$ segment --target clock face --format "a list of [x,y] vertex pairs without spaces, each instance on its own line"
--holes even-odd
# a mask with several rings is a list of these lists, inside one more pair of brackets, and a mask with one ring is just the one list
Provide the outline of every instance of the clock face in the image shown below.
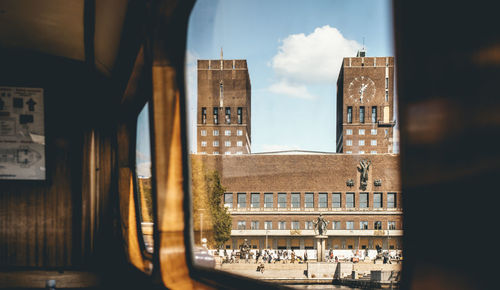
[[375,88],[375,84],[371,78],[364,76],[360,76],[353,79],[349,85],[348,90],[348,94],[351,99],[354,103],[365,104],[372,100],[375,94],[376,89]]

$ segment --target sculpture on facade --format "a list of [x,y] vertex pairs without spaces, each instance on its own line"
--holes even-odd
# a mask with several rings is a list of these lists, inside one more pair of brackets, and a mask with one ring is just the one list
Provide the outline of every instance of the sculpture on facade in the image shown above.
[[248,244],[248,240],[246,239],[244,239],[244,243],[240,245],[240,259],[243,259],[248,260],[248,256],[250,252],[250,246]]
[[323,218],[321,212],[317,219],[313,221],[314,228],[315,232],[319,234],[321,236],[326,235],[327,227],[327,226],[329,222],[327,221]]
[[368,171],[371,164],[371,161],[366,160],[362,160],[361,159],[360,164],[357,168],[360,173],[360,189],[362,190],[366,190],[368,179]]

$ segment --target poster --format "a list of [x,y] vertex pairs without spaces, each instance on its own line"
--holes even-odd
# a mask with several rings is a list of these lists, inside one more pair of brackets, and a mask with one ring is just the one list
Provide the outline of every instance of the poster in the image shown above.
[[43,103],[43,88],[7,87],[0,87],[0,179],[21,180],[45,180],[46,176],[45,160],[44,106]]

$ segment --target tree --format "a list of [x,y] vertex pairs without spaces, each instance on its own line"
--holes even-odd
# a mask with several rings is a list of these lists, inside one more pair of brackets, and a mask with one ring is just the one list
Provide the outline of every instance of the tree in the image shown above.
[[223,198],[225,190],[221,183],[220,178],[218,171],[214,170],[206,174],[206,181],[207,191],[209,199],[209,207],[212,218],[213,224],[213,237],[216,248],[220,248],[229,240],[231,235],[232,221],[231,217],[227,209],[223,205]]

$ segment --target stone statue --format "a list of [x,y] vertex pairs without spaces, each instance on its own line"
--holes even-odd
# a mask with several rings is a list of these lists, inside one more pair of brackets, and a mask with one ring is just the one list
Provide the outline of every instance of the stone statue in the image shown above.
[[357,167],[357,168],[360,173],[360,189],[362,190],[366,190],[368,179],[368,171],[372,161],[362,160],[361,159],[359,167]]
[[250,246],[248,244],[248,240],[246,239],[244,239],[244,243],[240,245],[240,259],[248,259],[248,255],[250,251]]
[[316,232],[321,236],[326,235],[327,230],[327,226],[329,222],[327,221],[323,218],[321,212],[320,214],[316,220],[314,221],[313,222],[315,232]]

